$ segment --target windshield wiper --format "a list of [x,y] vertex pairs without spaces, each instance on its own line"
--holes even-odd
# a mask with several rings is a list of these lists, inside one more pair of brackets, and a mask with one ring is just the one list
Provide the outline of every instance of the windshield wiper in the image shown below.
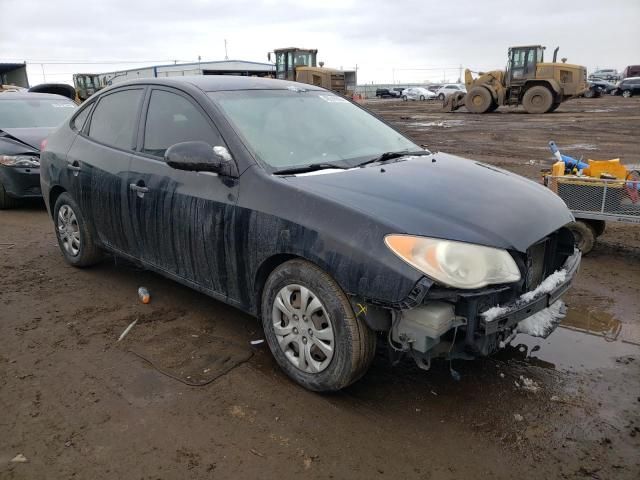
[[406,156],[420,156],[431,155],[431,153],[423,150],[411,152],[410,153],[408,150],[398,151],[385,152],[378,156],[364,161],[355,166],[361,167],[370,164],[394,159],[399,158]]
[[302,173],[306,173],[326,169],[345,169],[346,167],[338,165],[331,163],[316,163],[312,164],[278,170],[272,173],[279,175],[295,174]]

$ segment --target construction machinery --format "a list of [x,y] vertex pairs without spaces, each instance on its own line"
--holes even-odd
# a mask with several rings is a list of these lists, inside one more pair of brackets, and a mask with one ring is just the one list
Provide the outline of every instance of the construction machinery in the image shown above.
[[78,74],[73,74],[73,82],[79,102],[83,102],[97,91],[104,87],[100,78],[99,74],[76,73]]
[[[274,49],[276,69],[276,78],[304,83],[319,86],[346,96],[351,95],[355,92],[356,80],[356,71],[339,70],[324,67],[322,62],[317,67],[317,49],[303,49],[294,47]],[[271,60],[270,52],[267,57]]]
[[444,111],[454,111],[464,105],[470,113],[486,113],[495,111],[501,105],[517,106],[521,104],[528,113],[547,113],[556,110],[561,103],[584,94],[588,89],[586,67],[565,63],[566,59],[558,63],[556,61],[559,47],[554,50],[553,61],[549,63],[544,62],[544,47],[539,45],[512,47],[508,51],[508,65],[506,71],[498,70],[487,72],[479,72],[475,79],[469,69],[465,69],[465,81],[467,93],[455,93],[446,98],[443,107]]

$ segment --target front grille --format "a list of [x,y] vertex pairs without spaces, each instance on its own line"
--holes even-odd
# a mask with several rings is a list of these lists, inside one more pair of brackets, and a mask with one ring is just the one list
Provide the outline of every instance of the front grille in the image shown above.
[[527,256],[527,272],[525,284],[526,290],[533,290],[541,283],[544,278],[545,270],[545,263],[546,239],[545,240],[536,244],[528,249]]
[[563,227],[530,247],[526,252],[524,283],[523,287],[525,292],[535,289],[547,277],[563,266],[567,258],[573,253],[574,245],[573,236],[567,228]]

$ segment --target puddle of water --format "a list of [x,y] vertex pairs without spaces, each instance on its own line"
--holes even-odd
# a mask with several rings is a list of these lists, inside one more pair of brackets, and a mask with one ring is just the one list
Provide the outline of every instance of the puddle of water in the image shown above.
[[519,334],[500,357],[516,358],[540,367],[561,370],[583,371],[614,367],[621,364],[615,361],[621,357],[634,357],[640,362],[640,344],[625,339],[625,325],[609,313],[593,309],[577,308],[569,308],[567,316],[556,330],[546,339],[538,338]]
[[444,121],[421,122],[411,122],[406,124],[406,126],[411,127],[432,127],[447,128],[451,128],[456,126],[460,126],[464,125],[464,121],[460,120],[442,120]]

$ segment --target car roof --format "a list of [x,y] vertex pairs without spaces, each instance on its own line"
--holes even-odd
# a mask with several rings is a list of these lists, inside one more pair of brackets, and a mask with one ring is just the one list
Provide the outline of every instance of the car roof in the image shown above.
[[0,92],[0,100],[29,100],[40,99],[65,100],[71,102],[69,98],[61,95],[46,93],[40,93],[21,91],[22,92],[10,91],[5,92]]
[[140,79],[117,83],[109,89],[129,85],[147,84],[173,86],[178,87],[187,83],[192,85],[206,92],[221,91],[246,90],[285,90],[289,88],[303,88],[307,90],[324,90],[323,88],[312,85],[284,80],[265,78],[241,76],[221,75],[198,75],[194,76],[188,76],[157,78]]
[[640,76],[637,76],[633,77],[627,77],[623,79],[623,81],[630,80],[636,80],[640,79]]

